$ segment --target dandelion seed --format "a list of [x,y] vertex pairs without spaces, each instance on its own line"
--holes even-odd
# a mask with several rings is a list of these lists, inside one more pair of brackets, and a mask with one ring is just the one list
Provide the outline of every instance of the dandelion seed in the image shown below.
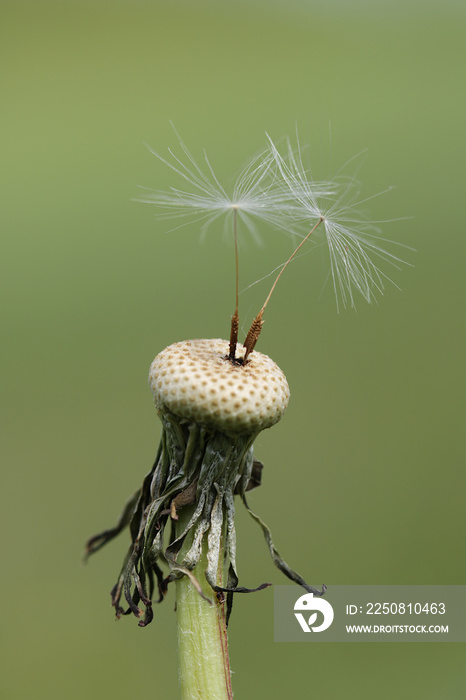
[[245,363],[255,347],[263,325],[263,314],[280,278],[288,266],[319,227],[324,228],[330,259],[330,266],[337,307],[341,304],[355,308],[354,292],[358,291],[368,302],[376,300],[376,293],[383,294],[385,280],[397,286],[379,266],[381,261],[398,268],[403,260],[382,247],[380,233],[374,222],[365,220],[357,214],[358,207],[374,197],[358,201],[352,192],[356,183],[353,179],[342,178],[340,183],[336,179],[325,193],[313,178],[310,171],[304,167],[299,136],[295,137],[298,145],[293,149],[290,139],[286,140],[286,156],[281,155],[271,138],[267,135],[271,155],[277,169],[277,181],[283,189],[282,196],[284,202],[288,193],[287,212],[295,227],[301,224],[307,226],[307,232],[297,247],[280,269],[261,309],[253,321],[244,342],[246,348]]
[[[295,207],[283,182],[277,175],[276,159],[269,149],[252,158],[245,166],[236,180],[231,193],[221,184],[205,151],[203,168],[199,165],[177,133],[182,154],[177,155],[172,149],[168,149],[170,159],[166,159],[151,149],[155,156],[188,183],[190,190],[172,188],[168,191],[155,191],[140,200],[158,206],[166,217],[187,219],[182,226],[193,221],[202,222],[201,230],[204,236],[210,226],[222,216],[231,223],[235,251],[236,279],[235,310],[231,320],[229,359],[233,362],[236,360],[236,351],[239,323],[239,270],[238,247],[238,219],[256,242],[260,242],[255,223],[255,219],[263,221],[292,235],[293,231],[293,218]],[[330,183],[315,183],[316,194],[329,195],[334,191]]]
[[231,321],[229,357],[231,361],[235,361],[239,322],[239,270],[238,247],[238,218],[256,242],[260,242],[254,219],[260,219],[278,227],[283,227],[283,222],[286,215],[286,205],[281,188],[275,189],[274,174],[270,167],[275,163],[269,152],[262,153],[248,162],[236,180],[231,194],[222,186],[204,150],[204,169],[199,166],[183,141],[179,139],[182,155],[178,156],[169,148],[170,161],[151,150],[152,153],[189,184],[191,191],[172,188],[167,192],[153,192],[141,201],[153,204],[161,208],[167,217],[188,218],[188,224],[195,215],[195,221],[203,222],[202,231],[204,235],[209,227],[222,216],[231,222],[235,252],[236,279],[235,308]]
[[194,222],[202,222],[201,232],[203,236],[213,223],[223,216],[231,221],[237,217],[241,221],[256,243],[261,243],[254,220],[262,220],[276,227],[285,228],[286,208],[287,199],[281,186],[277,188],[275,178],[274,159],[267,149],[247,162],[237,178],[230,193],[220,182],[205,151],[203,168],[198,163],[180,138],[181,155],[177,155],[174,150],[168,148],[169,160],[150,149],[155,156],[188,183],[189,189],[180,189],[172,187],[167,191],[151,191],[139,200],[157,206],[167,218],[181,218],[186,220],[182,226]]
[[242,361],[246,361],[257,343],[263,322],[263,313],[281,276],[303,246],[318,235],[317,229],[324,230],[337,309],[356,306],[356,292],[369,302],[376,301],[378,294],[383,294],[387,282],[397,286],[384,269],[388,265],[399,269],[404,262],[401,258],[383,247],[391,242],[381,238],[378,222],[368,221],[359,212],[360,207],[374,197],[359,200],[357,182],[351,178],[340,176],[331,181],[316,181],[303,161],[303,149],[297,133],[295,146],[287,138],[283,156],[267,133],[268,148],[248,162],[236,180],[231,193],[221,184],[205,151],[203,167],[199,165],[178,135],[181,155],[169,149],[170,160],[152,151],[154,155],[189,184],[188,189],[175,189],[152,192],[141,200],[157,206],[166,217],[186,219],[182,226],[193,221],[202,222],[201,231],[203,235],[222,216],[230,225],[235,251],[235,310],[231,319],[229,359],[235,363],[239,323],[239,282],[238,221],[259,242],[255,220],[261,220],[291,235],[300,237],[301,241],[287,261],[283,264],[259,313],[255,318],[245,340],[246,354]]
[[[360,212],[360,207],[372,199],[391,190],[392,188],[362,200],[358,199],[358,184],[354,179],[341,177],[333,181],[334,191],[330,194],[319,191],[303,164],[302,149],[297,135],[297,145],[295,149],[288,139],[286,156],[281,155],[269,136],[270,151],[283,181],[295,206],[294,211],[290,202],[289,213],[293,212],[295,226],[307,224],[308,231],[322,224],[330,257],[330,266],[337,307],[356,306],[354,293],[359,292],[367,302],[376,301],[377,294],[383,294],[386,281],[397,286],[382,267],[384,263],[399,269],[402,264],[408,264],[395,254],[388,251],[383,245],[397,245],[409,250],[407,246],[382,238],[378,224],[384,223],[366,220]],[[304,238],[305,240],[312,234],[308,233]]]

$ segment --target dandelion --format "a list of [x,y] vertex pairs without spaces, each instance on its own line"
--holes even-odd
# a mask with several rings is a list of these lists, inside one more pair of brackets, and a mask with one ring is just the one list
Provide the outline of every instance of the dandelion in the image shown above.
[[[89,539],[86,554],[93,554],[128,526],[132,539],[111,596],[116,617],[133,614],[142,628],[148,625],[154,617],[154,593],[161,603],[171,582],[176,582],[178,631],[183,698],[232,698],[226,631],[234,595],[260,590],[271,584],[264,583],[252,588],[240,586],[237,566],[234,497],[240,498],[253,519],[260,525],[274,563],[288,577],[313,595],[322,596],[327,588],[314,589],[284,561],[274,545],[269,527],[249,508],[246,493],[261,484],[262,464],[253,458],[253,443],[261,431],[275,425],[285,413],[290,393],[285,375],[269,357],[254,350],[263,324],[263,314],[282,274],[318,229],[325,231],[335,291],[342,304],[353,306],[356,289],[370,302],[387,279],[373,257],[395,264],[399,259],[385,252],[368,229],[353,214],[348,199],[349,184],[315,182],[303,165],[302,149],[287,142],[284,156],[270,139],[268,149],[248,163],[235,183],[231,197],[220,183],[206,155],[202,170],[181,141],[183,159],[170,151],[171,160],[157,156],[189,184],[190,190],[175,189],[153,193],[144,200],[164,209],[168,216],[195,217],[205,230],[222,215],[232,222],[236,267],[236,309],[231,321],[230,339],[191,340],[174,343],[157,355],[150,366],[149,383],[163,431],[154,465],[141,486],[128,501],[116,526]],[[308,227],[296,249],[282,266],[242,345],[238,341],[238,219],[254,234],[255,217],[295,235],[302,224]]]
[[[264,583],[252,589],[240,586],[237,572],[234,497],[239,496],[252,517],[262,529],[274,563],[287,577],[315,595],[325,592],[314,588],[286,564],[275,547],[268,527],[249,507],[245,493],[260,484],[262,465],[253,458],[253,444],[258,434],[280,420],[288,404],[289,388],[284,374],[270,358],[255,351],[246,364],[229,361],[229,341],[208,339],[174,343],[157,355],[150,368],[149,382],[162,426],[162,434],[156,459],[142,486],[127,503],[115,527],[91,538],[87,544],[87,554],[93,554],[128,526],[132,540],[111,596],[117,618],[133,613],[143,628],[153,620],[153,596],[156,591],[159,603],[163,600],[170,582],[177,581],[177,610],[183,698],[232,698],[226,638],[226,627],[231,611],[234,594],[253,592],[270,586]],[[244,355],[245,349],[239,344],[238,351]],[[163,565],[168,566],[168,574],[163,573]]]

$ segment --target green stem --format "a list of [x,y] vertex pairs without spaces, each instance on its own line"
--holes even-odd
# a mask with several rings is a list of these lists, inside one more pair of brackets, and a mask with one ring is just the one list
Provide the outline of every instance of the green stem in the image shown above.
[[[229,700],[233,699],[228,652],[225,613],[225,605],[217,601],[217,596],[206,581],[207,556],[204,551],[199,562],[192,572],[201,586],[205,599],[201,596],[186,575],[176,581],[176,603],[178,630],[178,642],[181,688],[183,700]],[[179,513],[178,532],[183,532],[193,509],[185,507]],[[219,565],[217,584],[222,587],[222,571]],[[188,541],[184,546],[188,546],[192,543]]]

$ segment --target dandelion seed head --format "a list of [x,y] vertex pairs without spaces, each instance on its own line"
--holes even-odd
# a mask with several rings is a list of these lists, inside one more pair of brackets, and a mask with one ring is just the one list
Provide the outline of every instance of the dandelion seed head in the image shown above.
[[[228,434],[249,433],[253,434],[273,425],[280,420],[287,406],[290,392],[285,376],[276,364],[266,355],[254,352],[246,365],[234,364],[228,361],[229,342],[219,339],[196,339],[172,344],[157,356],[150,367],[149,382],[158,410],[167,410],[183,419],[193,421]],[[239,353],[244,355],[244,347],[238,346]]]

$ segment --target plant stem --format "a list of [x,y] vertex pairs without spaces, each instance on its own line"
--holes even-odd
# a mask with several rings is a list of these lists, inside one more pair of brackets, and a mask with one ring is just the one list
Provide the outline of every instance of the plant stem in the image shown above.
[[[182,700],[230,700],[234,697],[232,692],[224,605],[218,602],[216,595],[207,582],[205,576],[207,565],[207,557],[205,551],[192,572],[200,584],[204,595],[211,603],[201,596],[186,575],[176,582],[176,603],[178,630],[178,645]],[[187,524],[193,510],[185,507],[179,513],[178,532],[182,532]],[[217,584],[222,587],[222,572],[219,566]]]

